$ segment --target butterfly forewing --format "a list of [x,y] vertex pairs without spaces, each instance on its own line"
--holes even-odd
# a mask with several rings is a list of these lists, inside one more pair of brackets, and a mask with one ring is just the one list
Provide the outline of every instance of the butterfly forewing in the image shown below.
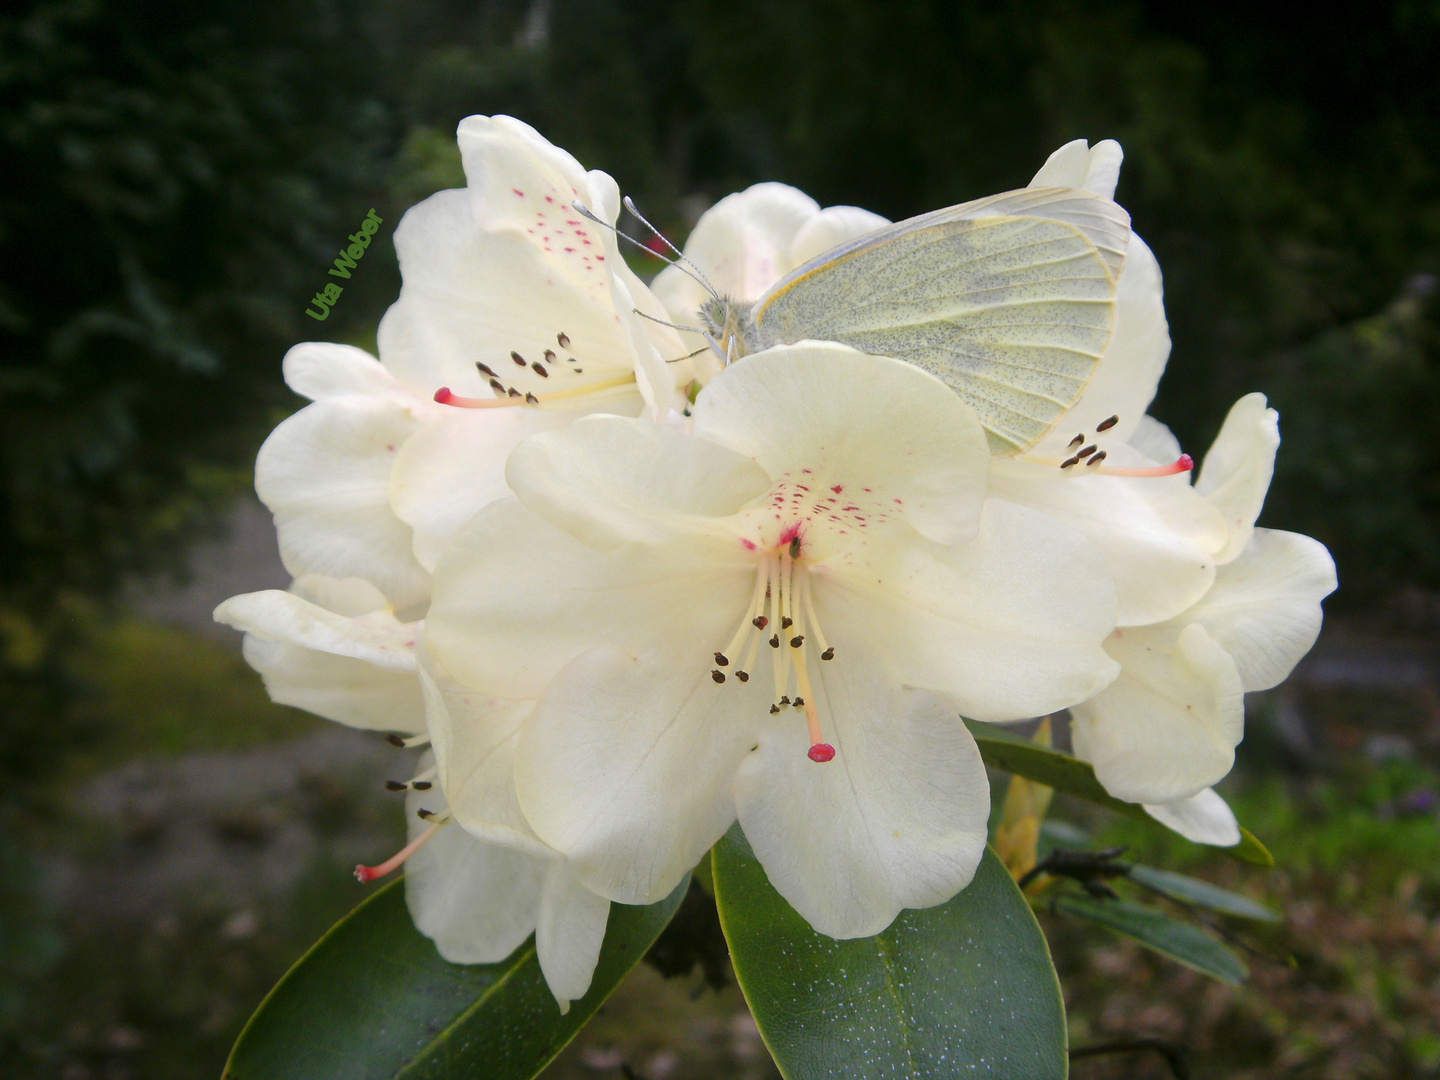
[[829,252],[792,272],[755,305],[752,316],[761,347],[811,338],[838,341],[860,350],[909,361],[941,378],[978,412],[996,453],[1019,453],[1035,443],[1079,397],[1108,345],[1113,328],[1115,292],[1129,238],[1128,215],[1111,201],[1070,189],[1025,189],[934,212],[890,226]]

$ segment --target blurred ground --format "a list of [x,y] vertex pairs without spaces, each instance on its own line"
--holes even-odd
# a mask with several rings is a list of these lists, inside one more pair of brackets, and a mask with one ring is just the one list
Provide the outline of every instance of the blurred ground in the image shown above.
[[[208,620],[212,606],[232,592],[283,584],[265,512],[247,503],[234,512],[230,539],[199,550],[189,584],[135,583],[130,590],[132,615],[101,634],[87,664],[96,715],[110,717],[104,736],[68,765],[45,835],[27,838],[28,858],[8,848],[12,879],[39,883],[26,969],[0,1001],[18,1055],[11,1076],[81,1080],[165,1080],[216,1075],[239,1026],[286,965],[363,895],[348,871],[399,846],[402,829],[398,800],[382,791],[383,779],[409,771],[384,741],[272,705],[238,655],[236,637]],[[1297,1077],[1346,1080],[1440,1076],[1440,666],[1433,643],[1352,634],[1334,625],[1286,689],[1255,698],[1239,768],[1223,790],[1278,858],[1273,873],[1248,868],[1146,827],[1062,802],[1058,814],[1085,824],[1146,862],[1192,873],[1265,900],[1286,915],[1281,928],[1248,938],[1251,982],[1233,991],[1101,931],[1041,913],[1065,984],[1073,1046],[1152,1037],[1182,1050],[1195,1078]],[[643,965],[550,1070],[554,1077],[619,1080],[627,1070],[647,1080],[777,1076],[734,985],[715,993],[693,976],[668,981]],[[1171,1076],[1159,1055],[1136,1052],[1076,1061],[1076,1080]]]

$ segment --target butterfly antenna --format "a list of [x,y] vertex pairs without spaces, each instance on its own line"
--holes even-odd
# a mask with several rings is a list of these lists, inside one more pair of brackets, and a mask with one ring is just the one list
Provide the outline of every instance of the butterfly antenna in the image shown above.
[[[714,288],[701,274],[697,278],[698,268],[690,269],[695,266],[680,253],[679,259],[673,259],[655,250],[600,218],[579,201],[574,201],[571,205],[575,211],[594,223],[610,230],[620,239],[628,242],[648,254],[661,259],[671,266],[675,266],[713,294]],[[673,245],[661,235],[662,240],[674,251]],[[680,259],[690,266],[681,265]],[[645,222],[648,228],[650,223]]]
[[673,253],[678,262],[683,262],[695,272],[691,277],[696,277],[708,290],[715,299],[720,299],[719,292],[699,268],[659,230],[654,226],[639,212],[631,198],[627,196],[622,200],[626,210],[638,220]]
[[710,331],[703,328],[674,323],[645,313],[637,308],[632,308],[633,313],[643,318],[677,330],[689,331],[703,336],[709,344],[705,347],[677,359],[681,360],[689,358],[711,349],[723,355],[723,350]]

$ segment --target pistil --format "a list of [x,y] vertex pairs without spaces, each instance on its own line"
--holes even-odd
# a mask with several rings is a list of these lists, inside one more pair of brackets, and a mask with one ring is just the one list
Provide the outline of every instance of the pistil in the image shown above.
[[358,882],[367,883],[386,875],[401,866],[434,836],[451,818],[448,811],[442,814],[430,815],[431,824],[418,836],[390,858],[375,866],[357,865],[354,872]]

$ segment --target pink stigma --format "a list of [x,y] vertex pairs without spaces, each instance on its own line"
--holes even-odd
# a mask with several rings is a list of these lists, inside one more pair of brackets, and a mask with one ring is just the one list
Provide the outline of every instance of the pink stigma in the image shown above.
[[1175,462],[1169,465],[1144,468],[1130,468],[1109,466],[1098,468],[1094,470],[1108,475],[1132,477],[1161,477],[1173,475],[1193,470],[1194,466],[1193,458],[1188,454],[1182,454]]
[[813,761],[817,763],[823,763],[828,762],[834,758],[836,752],[833,746],[825,743],[816,743],[809,748],[808,757]]

